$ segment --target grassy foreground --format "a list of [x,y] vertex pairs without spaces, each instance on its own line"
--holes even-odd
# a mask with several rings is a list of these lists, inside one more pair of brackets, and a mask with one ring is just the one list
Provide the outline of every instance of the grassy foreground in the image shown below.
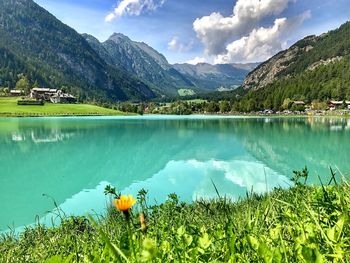
[[17,105],[17,100],[20,98],[6,97],[0,97],[0,116],[7,117],[46,116],[72,116],[103,115],[123,115],[127,114],[120,111],[104,108],[98,106],[87,104],[57,104],[47,103],[43,106],[28,106],[30,105],[21,106]]
[[[17,238],[11,235],[3,236],[0,242],[0,262],[350,262],[350,228],[349,224],[350,208],[350,185],[345,182],[339,185],[327,186],[306,186],[299,183],[295,187],[288,189],[276,189],[271,193],[263,195],[249,195],[243,200],[232,202],[224,198],[208,201],[199,201],[189,204],[181,203],[175,194],[170,195],[168,201],[160,205],[148,207],[146,200],[146,191],[140,190],[137,203],[128,216],[110,207],[106,216],[96,221],[83,217],[73,217],[64,219],[60,227],[48,228],[40,225],[28,229]],[[139,219],[140,212],[145,216],[145,221]]]

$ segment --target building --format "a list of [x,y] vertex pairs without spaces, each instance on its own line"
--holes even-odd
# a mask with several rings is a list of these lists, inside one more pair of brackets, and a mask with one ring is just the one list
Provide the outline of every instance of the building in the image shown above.
[[293,101],[293,105],[304,106],[307,104],[303,101]]
[[350,101],[345,101],[345,103],[347,107],[347,109],[350,109]]
[[76,103],[77,99],[72,95],[67,93],[63,93],[63,92],[59,90],[57,93],[50,97],[50,101],[53,103],[64,103],[68,104],[72,103]]
[[20,96],[24,95],[24,92],[21,90],[10,90],[10,96]]
[[340,100],[342,101],[331,100],[328,105],[329,109],[332,110],[339,109],[343,107],[345,102],[345,101]]
[[57,89],[41,88],[34,88],[31,90],[30,97],[33,99],[46,101],[54,103],[74,103],[78,100],[72,95],[67,93],[63,93],[62,91]]
[[31,90],[30,97],[30,98],[38,100],[50,101],[50,97],[56,94],[58,90],[57,89],[41,88],[34,88]]

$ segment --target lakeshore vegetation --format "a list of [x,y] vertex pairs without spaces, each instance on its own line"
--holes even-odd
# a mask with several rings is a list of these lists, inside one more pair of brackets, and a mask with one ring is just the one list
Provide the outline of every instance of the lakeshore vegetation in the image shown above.
[[[112,194],[115,205],[111,205],[104,217],[63,217],[60,226],[52,228],[39,225],[28,228],[18,236],[10,233],[2,236],[0,243],[0,261],[5,262],[308,262],[350,262],[350,229],[349,225],[350,207],[350,186],[345,180],[337,183],[333,170],[330,185],[306,186],[308,172],[305,168],[302,172],[294,172],[294,186],[288,189],[275,188],[272,192],[261,195],[248,192],[246,198],[234,201],[221,196],[217,188],[218,197],[214,200],[198,200],[191,204],[181,202],[176,194],[171,194],[164,204],[149,206],[145,189],[140,191],[136,200],[130,196],[120,196],[112,186],[106,187],[105,194]],[[58,211],[58,216],[63,215]]]
[[93,115],[91,116],[112,115],[127,115],[127,113],[122,112],[118,110],[106,108],[90,104],[58,104],[46,103],[42,106],[38,105],[17,105],[17,101],[21,98],[15,97],[0,97],[0,117],[15,117],[19,116],[23,117],[40,116],[86,116]]

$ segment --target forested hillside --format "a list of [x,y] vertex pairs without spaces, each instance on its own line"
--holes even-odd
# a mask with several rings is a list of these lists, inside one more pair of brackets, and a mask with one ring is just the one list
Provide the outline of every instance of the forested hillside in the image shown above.
[[38,81],[41,86],[54,87],[66,86],[71,91],[83,99],[110,100],[145,99],[154,97],[154,93],[144,83],[122,70],[107,64],[76,31],[65,25],[45,10],[30,0],[0,0],[0,54],[1,58],[0,65],[0,75],[1,85],[13,88],[17,80],[17,74],[22,73],[27,74],[31,83]]
[[283,51],[259,66],[248,75],[243,86],[247,93],[240,101],[239,109],[247,111],[259,109],[282,109],[283,102],[287,99],[294,100],[302,100],[308,103],[315,101],[327,101],[331,99],[338,100],[350,100],[350,22],[347,22],[338,29],[318,36],[310,36],[298,42],[286,51]]

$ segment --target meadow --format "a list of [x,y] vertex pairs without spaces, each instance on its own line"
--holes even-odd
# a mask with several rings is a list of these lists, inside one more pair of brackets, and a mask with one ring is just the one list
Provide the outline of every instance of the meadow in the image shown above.
[[17,101],[21,98],[15,97],[0,97],[0,116],[9,117],[46,116],[85,116],[90,115],[94,116],[105,115],[127,115],[120,111],[105,108],[94,105],[88,104],[57,104],[47,103],[43,106],[29,105],[17,105]]
[[333,173],[328,185],[306,186],[307,170],[294,173],[293,180],[295,185],[288,189],[277,188],[272,192],[261,195],[250,193],[244,199],[233,201],[221,196],[217,188],[218,197],[214,200],[198,200],[190,204],[181,202],[176,194],[171,194],[166,202],[160,205],[148,206],[147,191],[141,189],[138,195],[136,204],[125,196],[121,196],[112,186],[106,187],[105,194],[110,194],[113,199],[125,200],[110,206],[105,216],[66,217],[59,210],[57,216],[62,219],[61,225],[53,228],[38,225],[27,229],[17,237],[12,233],[2,236],[0,243],[0,262],[7,262],[267,262],[350,262],[350,229],[349,225],[350,207],[350,185],[345,181],[337,182]]

